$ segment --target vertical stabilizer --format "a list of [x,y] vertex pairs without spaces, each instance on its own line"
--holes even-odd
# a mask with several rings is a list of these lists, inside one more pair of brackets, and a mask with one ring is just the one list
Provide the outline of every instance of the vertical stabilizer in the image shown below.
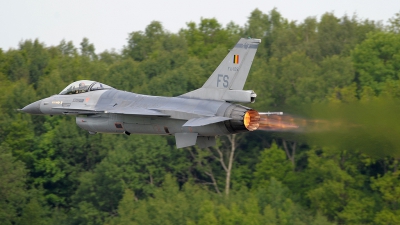
[[180,96],[181,97],[218,100],[233,101],[237,98],[239,102],[247,102],[247,100],[243,101],[240,99],[247,99],[249,95],[255,96],[255,93],[251,91],[242,91],[259,44],[261,43],[261,39],[251,39],[241,38],[238,42],[216,69],[202,87],[198,89]]
[[213,73],[203,86],[203,88],[226,88],[234,90],[242,90],[246,81],[252,63],[259,44],[262,41],[259,39],[249,39],[241,38],[239,41],[229,53]]

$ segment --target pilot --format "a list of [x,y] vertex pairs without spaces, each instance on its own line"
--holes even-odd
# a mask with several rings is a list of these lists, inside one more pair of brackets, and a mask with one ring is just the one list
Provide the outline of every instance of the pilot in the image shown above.
[[83,82],[82,81],[79,85],[79,89],[78,89],[80,93],[84,93],[85,91],[85,83]]

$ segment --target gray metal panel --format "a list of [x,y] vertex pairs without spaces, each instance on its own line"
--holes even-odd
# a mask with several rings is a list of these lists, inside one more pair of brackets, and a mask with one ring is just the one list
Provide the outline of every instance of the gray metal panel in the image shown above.
[[109,93],[105,93],[99,100],[95,108],[98,111],[106,111],[110,113],[118,113],[122,114],[164,116],[171,116],[171,118],[188,119],[201,116],[215,116],[216,110],[224,101],[215,101],[195,99],[189,99],[174,97],[166,97],[142,95],[116,90],[110,90]]
[[198,134],[196,133],[176,133],[175,136],[177,148],[181,148],[195,145],[196,143],[197,138]]
[[[244,86],[254,58],[258,47],[258,44],[262,41],[258,39],[250,39],[251,44],[248,45],[248,51],[246,51],[245,55],[245,59],[241,65],[239,70],[235,77],[233,77],[230,89],[235,90],[242,90]],[[245,43],[248,44],[250,42]]]
[[164,116],[169,117],[169,115],[159,112],[155,110],[151,110],[142,108],[130,107],[131,108],[113,109],[106,111],[106,113],[111,113],[122,114],[133,115],[152,116]]
[[39,100],[39,101],[34,102],[28,105],[21,109],[21,111],[32,114],[36,114],[39,115],[44,113],[40,110],[40,105],[42,101],[43,100]]
[[195,118],[191,119],[184,124],[183,126],[190,127],[202,126],[206,125],[220,122],[228,120],[232,119],[231,118],[225,117],[218,117],[214,116],[216,117],[205,117]]
[[78,108],[68,107],[69,108],[63,107],[52,107],[52,109],[60,109],[68,111],[84,111],[96,113],[104,113],[104,111],[99,111],[87,109],[82,108]]
[[251,102],[246,93],[244,92],[238,94],[237,98],[227,100],[223,98],[228,90],[242,90],[246,81],[251,66],[257,50],[258,45],[262,41],[259,39],[248,39],[242,38],[229,53],[201,88],[195,90],[184,94],[178,97],[186,98],[199,99],[222,100],[237,102]]
[[[201,88],[212,88],[229,89],[233,89],[242,90],[257,49],[253,47],[258,45],[261,41],[260,39],[251,39],[241,38],[235,46],[216,69],[210,77]],[[234,59],[235,55],[239,57],[235,63]]]

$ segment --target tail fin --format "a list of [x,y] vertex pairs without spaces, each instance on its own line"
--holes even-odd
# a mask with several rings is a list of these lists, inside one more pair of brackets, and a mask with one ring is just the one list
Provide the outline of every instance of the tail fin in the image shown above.
[[246,80],[253,60],[259,44],[262,41],[259,39],[249,39],[241,38],[239,41],[229,53],[213,73],[203,86],[203,88],[220,88],[238,90],[242,90],[244,86]]
[[250,102],[254,100],[256,94],[252,91],[244,91],[242,90],[246,81],[249,71],[259,44],[261,43],[261,39],[249,39],[241,38],[239,41],[229,53],[201,88],[198,89],[180,96],[181,97],[204,99],[220,100],[242,102]]

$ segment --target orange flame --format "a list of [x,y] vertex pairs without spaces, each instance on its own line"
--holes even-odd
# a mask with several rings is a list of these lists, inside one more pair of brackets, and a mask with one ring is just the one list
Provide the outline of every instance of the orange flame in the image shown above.
[[275,131],[294,130],[298,129],[299,127],[296,123],[295,118],[285,115],[270,115],[262,114],[260,115],[259,126],[259,130]]
[[250,131],[253,131],[258,129],[259,125],[260,116],[258,112],[255,110],[251,110],[247,111],[244,117],[244,124],[246,128]]
[[261,111],[260,113],[259,127],[258,130],[271,131],[290,131],[313,132],[320,132],[329,131],[335,129],[347,127],[353,127],[357,125],[351,124],[347,124],[340,121],[315,120],[296,117],[289,115],[271,115],[263,114]]
[[[286,114],[284,115],[277,113],[276,114],[268,112],[268,113],[259,112],[252,110],[247,111],[244,117],[244,124],[246,128],[250,131],[258,130],[269,131],[278,131],[315,132],[319,132],[328,131],[334,129],[338,127],[342,127],[345,125],[341,122],[337,121],[336,122],[323,120],[313,120],[296,117]],[[351,124],[347,124],[347,126],[351,126]]]

